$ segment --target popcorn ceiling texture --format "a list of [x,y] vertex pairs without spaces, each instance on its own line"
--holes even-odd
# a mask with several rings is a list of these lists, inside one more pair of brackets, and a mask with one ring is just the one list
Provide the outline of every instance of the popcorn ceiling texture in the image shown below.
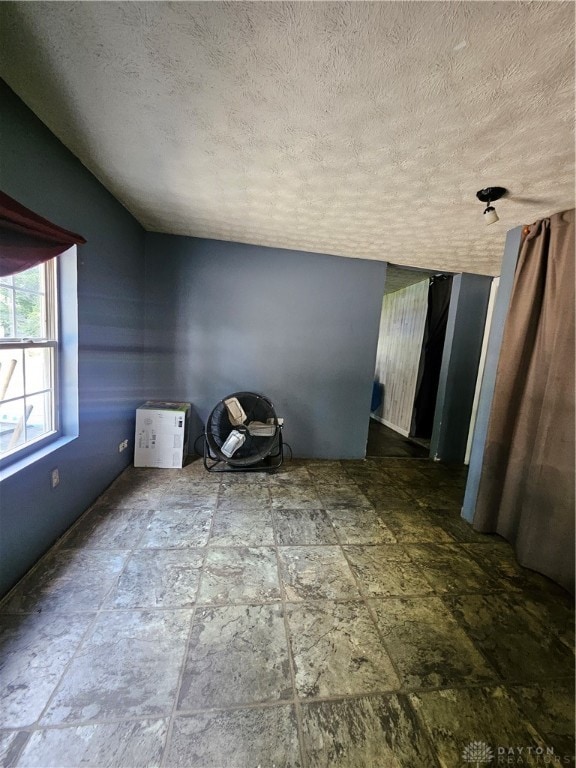
[[[57,136],[149,230],[381,260],[428,269],[498,274],[506,230],[574,205],[574,4],[559,2],[325,2],[158,2],[22,3],[1,3],[3,77]],[[506,186],[511,195],[496,205],[501,221],[487,229],[475,191],[489,185]]]

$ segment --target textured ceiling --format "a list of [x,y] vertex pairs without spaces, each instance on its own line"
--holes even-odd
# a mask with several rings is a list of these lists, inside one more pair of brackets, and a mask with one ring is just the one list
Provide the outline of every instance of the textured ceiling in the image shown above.
[[[1,7],[2,76],[54,133],[63,141],[147,229],[386,261],[429,269],[498,274],[506,230],[574,205],[574,4],[559,2],[257,2],[6,2]],[[511,194],[496,205],[501,222],[486,228],[475,192],[486,185],[505,185]]]

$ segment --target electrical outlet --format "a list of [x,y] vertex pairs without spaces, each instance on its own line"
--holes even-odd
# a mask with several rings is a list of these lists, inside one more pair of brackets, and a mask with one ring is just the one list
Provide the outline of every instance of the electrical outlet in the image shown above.
[[58,468],[54,468],[51,473],[51,484],[52,488],[56,488],[59,484],[60,481],[59,472]]

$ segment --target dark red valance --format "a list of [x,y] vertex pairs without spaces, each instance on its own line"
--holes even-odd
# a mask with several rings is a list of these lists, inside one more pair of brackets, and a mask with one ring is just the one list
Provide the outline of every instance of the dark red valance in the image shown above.
[[46,261],[62,253],[72,245],[86,243],[85,239],[79,235],[64,229],[39,216],[4,193],[0,191],[0,277],[16,274]]

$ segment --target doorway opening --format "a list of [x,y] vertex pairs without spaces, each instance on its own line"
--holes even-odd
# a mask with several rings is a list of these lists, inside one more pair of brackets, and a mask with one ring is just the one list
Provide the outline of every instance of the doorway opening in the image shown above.
[[452,284],[452,276],[388,264],[382,310],[366,457],[402,457],[425,458],[429,456],[432,431]]

